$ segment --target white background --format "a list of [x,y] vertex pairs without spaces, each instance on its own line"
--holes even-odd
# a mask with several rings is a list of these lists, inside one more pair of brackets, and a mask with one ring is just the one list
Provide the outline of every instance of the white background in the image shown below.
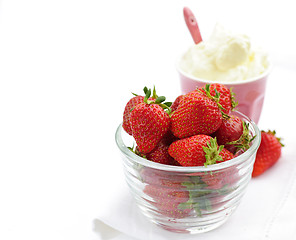
[[[124,180],[118,167],[121,163],[114,141],[114,133],[122,118],[123,108],[133,92],[140,93],[145,85],[151,87],[155,85],[160,95],[166,95],[171,102],[180,93],[178,77],[175,67],[176,58],[193,43],[183,19],[182,10],[184,6],[190,7],[196,16],[203,36],[206,39],[212,31],[216,21],[220,22],[227,28],[249,35],[252,41],[269,51],[275,66],[268,83],[264,108],[259,125],[261,129],[276,129],[279,136],[283,137],[286,144],[285,154],[295,156],[295,146],[292,108],[295,112],[295,98],[293,98],[296,78],[296,35],[294,34],[296,18],[293,1],[252,1],[201,1],[195,0],[189,1],[173,0],[169,1],[71,0],[0,0],[0,239],[87,239],[92,237],[92,221],[117,189],[107,184]],[[267,181],[268,177],[263,177],[258,181]]]

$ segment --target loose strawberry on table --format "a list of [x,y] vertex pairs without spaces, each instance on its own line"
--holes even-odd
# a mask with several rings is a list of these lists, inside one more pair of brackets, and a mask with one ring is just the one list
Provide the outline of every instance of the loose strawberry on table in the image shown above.
[[261,142],[259,148],[257,152],[253,170],[252,177],[256,177],[262,174],[263,173],[275,164],[279,159],[281,155],[281,150],[282,146],[285,146],[281,143],[281,139],[276,137],[276,132],[274,131],[261,131]]

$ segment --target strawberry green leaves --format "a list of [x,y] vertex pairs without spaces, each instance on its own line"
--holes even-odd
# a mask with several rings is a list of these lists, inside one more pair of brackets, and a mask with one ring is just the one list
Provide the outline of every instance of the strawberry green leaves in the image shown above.
[[167,99],[166,98],[165,96],[158,96],[156,93],[155,86],[153,89],[153,94],[151,98],[151,89],[149,89],[146,87],[145,86],[144,91],[145,95],[144,100],[145,103],[150,104],[156,104],[163,108],[169,115],[171,112],[170,106],[173,104],[170,102],[163,102]]
[[213,138],[208,142],[206,148],[204,145],[203,149],[205,153],[206,162],[204,164],[205,166],[215,164],[216,162],[220,162],[223,161],[223,158],[219,155],[221,152],[224,146],[222,145],[218,147],[217,141],[216,138]]
[[270,168],[280,159],[281,155],[281,150],[283,146],[281,142],[281,138],[279,138],[275,135],[275,131],[269,131],[271,130],[267,131],[261,131],[261,142],[259,148],[257,152],[253,170],[252,175],[252,177],[256,177],[262,174]]

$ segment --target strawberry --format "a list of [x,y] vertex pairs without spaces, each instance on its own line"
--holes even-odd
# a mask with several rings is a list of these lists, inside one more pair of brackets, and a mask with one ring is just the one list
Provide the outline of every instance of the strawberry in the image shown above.
[[214,171],[210,173],[202,175],[201,178],[203,182],[207,185],[206,189],[212,189],[217,190],[225,188],[223,187],[228,187],[231,185],[235,184],[239,179],[239,173],[237,168],[235,167],[231,167],[233,168],[228,168],[218,171]]
[[200,213],[199,204],[192,198],[198,196],[205,195],[204,193],[200,194],[198,190],[205,186],[205,184],[196,181],[193,183],[190,176],[186,176],[183,174],[176,174],[173,172],[163,171],[147,167],[143,167],[140,172],[140,176],[143,183],[147,184],[144,189],[144,193],[153,199],[148,201],[156,207],[159,213],[171,218],[182,218],[187,217],[191,212],[193,208]]
[[177,139],[169,130],[166,135],[163,137],[152,151],[146,154],[141,153],[138,146],[134,147],[129,147],[130,150],[139,156],[140,156],[147,159],[148,160],[155,162],[170,165],[179,166],[181,165],[168,154],[168,150],[169,146],[172,142],[177,140]]
[[226,143],[234,141],[240,138],[240,137],[243,133],[243,125],[242,121],[239,117],[232,115],[227,119],[223,119],[220,128],[216,131],[214,135],[216,136],[218,144],[223,145],[227,144]]
[[221,161],[217,160],[216,163],[218,163],[230,160],[234,158],[234,157],[233,153],[228,150],[225,148],[223,148],[220,152],[219,154],[222,158],[223,160]]
[[187,217],[191,211],[191,210],[188,205],[188,209],[180,209],[178,206],[187,202],[189,198],[189,194],[186,190],[186,188],[181,185],[180,184],[178,188],[175,184],[172,188],[166,184],[162,185],[156,186],[158,185],[146,185],[144,191],[144,193],[151,197],[152,197],[153,201],[150,201],[152,205],[156,206],[158,210],[159,213],[168,217],[180,219],[181,218]]
[[137,105],[141,103],[143,103],[144,97],[145,96],[139,96],[139,95],[130,99],[126,105],[124,110],[123,117],[123,122],[122,126],[125,131],[130,135],[132,135],[132,131],[130,123],[130,114],[132,109]]
[[207,135],[196,135],[191,137],[178,140],[172,143],[169,148],[168,151],[171,156],[183,166],[200,166],[213,164],[217,162],[217,161],[221,162],[223,159],[219,154],[224,146],[218,148],[216,140],[211,137]]
[[[202,181],[207,185],[206,189],[220,189],[226,185],[233,174],[232,175],[232,170],[227,169],[225,170],[219,171],[215,171],[209,174],[202,174],[201,177]],[[221,156],[222,157],[215,162],[218,163],[219,163],[230,160],[234,158],[234,156],[231,152],[224,148],[219,152],[219,156]]]
[[151,152],[162,138],[168,131],[170,126],[170,119],[169,114],[162,108],[168,108],[165,104],[161,103],[166,99],[163,97],[159,97],[154,100],[149,100],[151,93],[151,89],[148,90],[144,99],[144,103],[141,103],[135,106],[130,115],[130,119],[132,134],[136,142],[140,152],[144,154]]
[[[144,189],[144,193],[151,197],[154,201],[150,201],[152,205],[156,206],[159,212],[164,215],[173,218],[183,218],[187,216],[191,210],[189,205],[186,204],[189,198],[189,193],[187,190],[186,186],[183,186],[183,182],[187,182],[191,179],[189,177],[182,175],[174,175],[170,172],[162,171],[155,169],[145,167],[140,171],[141,177],[143,182],[147,184]],[[182,203],[183,209],[180,208]]]
[[140,176],[139,177],[142,182],[146,184],[153,185],[159,185],[163,179],[168,178],[168,176],[167,172],[162,171],[157,169],[146,167],[142,167],[139,172]]
[[220,126],[222,122],[222,115],[217,103],[203,94],[197,91],[193,91],[183,96],[176,111],[172,113],[171,120],[171,130],[176,137],[181,138],[189,137],[194,135],[203,134],[208,135],[215,132]]
[[274,131],[261,131],[261,142],[257,152],[253,170],[252,174],[252,178],[260,175],[275,164],[279,159],[281,155],[281,150],[282,146],[285,146],[281,143],[281,139],[276,137],[276,132]]
[[178,107],[181,100],[183,96],[184,95],[179,95],[172,104],[171,107],[171,111],[174,112]]
[[191,179],[187,176],[183,175],[177,175],[172,172],[164,171],[148,167],[144,167],[140,169],[140,178],[143,183],[151,185],[161,185],[162,187],[166,186],[171,187],[175,186],[176,188],[180,188],[180,184],[181,186],[183,182],[187,182]]
[[234,94],[231,89],[228,89],[225,85],[217,83],[213,83],[215,84],[208,84],[198,89],[206,94],[210,93],[209,94],[213,97],[218,96],[219,98],[219,103],[222,107],[223,108],[222,110],[225,114],[229,114],[231,110],[232,110],[237,106],[237,102],[235,100]]
[[169,146],[173,141],[175,138],[171,133],[169,130],[168,132],[160,141],[153,150],[145,155],[146,158],[151,161],[169,165],[176,165],[175,160],[168,154],[168,150]]
[[234,153],[234,154],[241,149],[244,151],[248,149],[250,145],[250,144],[254,138],[250,135],[248,127],[249,125],[238,117],[233,115],[229,116],[231,117],[222,120],[222,123],[220,127],[214,134],[214,135],[217,139],[218,144],[220,145],[224,145],[224,147]]
[[136,154],[153,162],[155,162],[170,165],[175,165],[175,162],[173,158],[169,155],[168,150],[169,146],[164,143],[164,141],[160,140],[160,141],[152,151],[146,154],[141,153],[138,146],[136,146],[135,154],[136,152]]
[[[136,95],[138,94],[133,93],[134,97],[129,100],[125,107],[123,115],[123,122],[122,126],[125,131],[130,135],[132,135],[132,131],[130,121],[130,116],[131,112],[135,106],[139,104],[144,102],[144,96]],[[156,93],[155,87],[154,86],[153,92],[153,96],[147,100],[152,100],[157,98],[158,97]],[[145,94],[147,93],[149,89],[146,87],[145,86],[143,90]]]
[[205,189],[215,189],[213,190],[221,189],[224,185],[223,181],[224,179],[224,175],[226,175],[222,172],[216,171],[214,172],[213,172],[202,175],[201,179],[206,185]]

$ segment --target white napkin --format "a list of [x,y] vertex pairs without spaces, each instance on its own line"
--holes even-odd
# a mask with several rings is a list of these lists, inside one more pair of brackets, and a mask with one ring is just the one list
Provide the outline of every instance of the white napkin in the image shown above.
[[[251,180],[246,193],[237,209],[225,224],[217,229],[207,233],[198,234],[203,239],[220,240],[222,235],[228,239],[239,239],[243,240],[252,239],[268,239],[272,240],[283,239],[293,239],[296,227],[296,210],[295,206],[296,198],[296,170],[295,151],[291,145],[285,148],[281,158],[277,164],[263,175]],[[117,193],[112,198],[117,200],[110,201],[110,206],[104,207],[97,218],[93,221],[94,229],[102,240],[122,240],[127,239],[132,240],[136,239],[141,240],[164,240],[169,239],[173,240],[181,238],[185,240],[196,239],[197,235],[191,235],[172,233],[165,230],[149,222],[140,212],[130,194],[127,186],[124,182],[118,183],[116,187]]]

